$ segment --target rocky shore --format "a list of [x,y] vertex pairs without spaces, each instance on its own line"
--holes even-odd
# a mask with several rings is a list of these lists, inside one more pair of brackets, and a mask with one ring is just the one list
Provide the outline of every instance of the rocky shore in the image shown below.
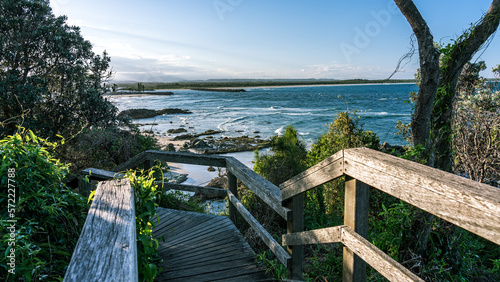
[[[211,135],[213,135],[222,133],[222,131],[208,130],[200,134],[184,134],[173,137],[157,137],[162,149],[170,151],[189,152],[200,154],[220,154],[236,152],[251,151],[258,150],[272,146],[270,140],[261,139],[260,136],[250,137],[246,135],[238,137],[222,137],[216,138]],[[207,137],[200,138],[200,137],[205,136]]]
[[117,117],[127,117],[127,116],[133,119],[138,119],[151,118],[159,115],[170,114],[191,114],[192,112],[188,110],[184,110],[175,108],[169,108],[160,110],[156,110],[139,108],[140,109],[131,109],[125,110],[119,113]]

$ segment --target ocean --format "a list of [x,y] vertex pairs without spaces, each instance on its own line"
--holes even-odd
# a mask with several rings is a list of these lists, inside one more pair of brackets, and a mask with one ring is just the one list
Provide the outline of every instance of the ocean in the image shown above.
[[[356,112],[360,117],[359,123],[364,125],[364,129],[374,131],[382,141],[393,145],[406,143],[400,136],[394,136],[396,121],[409,122],[411,118],[411,105],[404,102],[409,100],[409,93],[419,89],[415,84],[374,84],[372,85],[349,85],[245,88],[246,92],[221,92],[186,90],[171,90],[175,94],[171,96],[143,95],[114,96],[110,98],[120,110],[139,108],[153,109],[178,108],[190,110],[193,114],[165,115],[147,119],[133,120],[139,124],[149,124],[139,126],[143,130],[152,130],[156,135],[172,137],[176,134],[168,134],[167,130],[182,127],[190,133],[201,133],[211,129],[224,131],[214,137],[249,135],[267,138],[283,133],[286,126],[293,125],[298,131],[301,137],[308,147],[328,130],[327,124],[332,123],[338,114],[348,110],[352,113]],[[178,174],[188,173],[188,179],[184,184],[205,186],[212,179],[218,176],[218,172],[208,172],[206,167],[201,166],[169,163],[171,173]],[[227,209],[227,200],[209,200],[205,203],[207,212],[217,214]],[[242,152],[228,154],[253,169],[254,152]],[[194,193],[185,192],[189,197]]]
[[148,95],[132,96],[110,96],[120,111],[133,108],[143,108],[159,110],[166,108],[178,108],[190,110],[193,114],[158,116],[154,118],[135,120],[134,123],[147,124],[139,127],[143,130],[151,130],[156,134],[162,136],[175,136],[175,134],[167,134],[167,130],[183,127],[190,133],[201,133],[210,129],[224,131],[217,136],[238,136],[245,135],[266,138],[283,133],[286,126],[293,125],[298,131],[304,142],[309,146],[328,130],[327,124],[333,122],[338,113],[346,111],[355,112],[360,116],[360,124],[363,124],[365,130],[370,130],[376,133],[382,141],[393,145],[406,143],[400,136],[394,136],[396,121],[409,122],[411,118],[411,105],[404,102],[409,100],[409,93],[419,89],[415,84],[370,84],[366,85],[345,85],[245,88],[246,92],[222,92],[187,90],[171,90],[175,94],[171,96]]

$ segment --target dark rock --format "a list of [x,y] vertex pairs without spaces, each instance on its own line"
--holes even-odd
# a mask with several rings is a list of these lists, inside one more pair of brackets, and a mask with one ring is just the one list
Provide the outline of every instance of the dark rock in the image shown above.
[[191,112],[187,110],[177,109],[173,108],[171,109],[154,110],[148,109],[133,109],[125,110],[119,113],[117,117],[123,117],[123,118],[127,116],[133,119],[141,119],[154,117],[158,115],[169,114],[190,114]]
[[174,152],[176,151],[175,147],[172,143],[168,143],[168,144],[165,148],[166,151]]
[[195,138],[195,136],[191,134],[181,134],[183,135],[176,136],[173,140],[173,141],[186,140],[190,140],[194,138]]
[[187,132],[187,130],[183,128],[179,128],[177,129],[171,129],[167,130],[167,134],[168,133],[174,134]]
[[396,156],[403,155],[406,151],[404,147],[399,145],[391,145],[386,142],[385,142],[379,147],[380,151]]
[[192,144],[191,148],[196,148],[198,149],[203,148],[207,148],[208,146],[208,144],[203,140],[193,140],[193,144]]

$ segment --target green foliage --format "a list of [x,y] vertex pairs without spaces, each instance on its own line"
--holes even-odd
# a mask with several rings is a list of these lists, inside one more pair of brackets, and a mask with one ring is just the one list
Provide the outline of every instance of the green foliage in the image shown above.
[[306,265],[304,269],[304,281],[342,281],[342,275],[343,253],[341,244],[333,244],[329,245],[323,244],[310,247],[311,256],[308,257],[306,261]]
[[187,195],[181,191],[175,190],[170,190],[163,194],[160,199],[159,204],[160,208],[161,207],[178,210],[182,210],[203,213],[205,213],[205,207],[203,203],[202,203],[200,199],[195,199],[191,196]]
[[418,145],[405,147],[405,151],[403,155],[398,155],[398,157],[416,162],[420,163],[425,165],[427,162],[427,160],[424,153],[426,149],[423,145],[419,144]]
[[157,251],[159,247],[158,240],[153,237],[152,231],[159,220],[156,210],[161,193],[161,190],[155,182],[157,180],[163,181],[163,178],[157,179],[158,175],[164,175],[160,165],[156,165],[148,170],[127,171],[126,175],[130,180],[134,189],[135,208],[136,216],[137,251],[138,259],[139,281],[152,281],[158,275],[159,271],[156,265],[162,261]]
[[268,273],[272,274],[275,279],[279,281],[286,279],[287,270],[286,267],[277,260],[274,255],[270,250],[267,250],[263,252],[256,255],[256,261],[261,263],[265,265],[266,269],[266,273]]
[[400,257],[400,251],[403,249],[406,237],[405,231],[410,229],[413,222],[411,206],[401,201],[394,203],[388,209],[383,203],[382,206],[383,211],[378,213],[375,217],[370,217],[370,226],[372,243],[397,261]]
[[325,159],[335,153],[343,149],[359,147],[365,147],[374,149],[378,149],[380,140],[373,131],[363,131],[363,124],[359,124],[360,117],[355,113],[352,115],[348,112],[341,112],[335,120],[334,122],[328,125],[329,130],[326,134],[322,135],[316,143],[312,145],[311,149],[308,153],[308,159],[309,165],[313,165]]
[[0,136],[14,133],[17,125],[22,125],[33,130],[36,134],[52,140],[57,134],[71,136],[86,126],[107,126],[115,121],[117,108],[101,95],[107,91],[105,83],[113,74],[108,71],[110,59],[105,52],[101,55],[94,55],[90,41],[83,40],[78,27],[66,25],[66,17],[55,17],[47,0],[5,0],[0,2],[0,35],[0,103]]
[[271,138],[271,155],[261,155],[257,150],[255,153],[255,160],[254,171],[260,174],[274,184],[278,185],[306,169],[305,162],[307,153],[304,143],[298,139],[297,130],[291,126],[286,127],[284,136],[275,136]]
[[124,130],[114,126],[104,128],[87,128],[73,138],[69,140],[57,150],[58,155],[73,164],[72,171],[78,171],[86,168],[93,167],[104,169],[110,169],[147,150],[157,149],[157,140],[152,136],[144,135],[136,129]]
[[[348,111],[340,113],[333,123],[328,124],[328,131],[319,138],[317,142],[313,144],[307,155],[307,162],[308,166],[312,166],[318,163],[343,149],[358,147],[365,147],[374,149],[378,149],[379,145],[379,138],[372,131],[364,131],[362,124],[359,124],[360,117],[355,114],[351,115]],[[343,177],[316,188],[306,193],[305,206],[305,215],[306,229],[311,229],[341,224],[342,222],[344,194],[344,179]]]
[[[49,281],[60,280],[64,275],[85,220],[88,208],[85,200],[78,194],[72,192],[62,183],[68,171],[68,166],[56,159],[48,152],[58,145],[50,142],[36,136],[31,131],[21,130],[16,134],[0,141],[0,199],[2,224],[0,228],[0,254],[0,278],[16,281],[23,279],[28,281],[35,280]],[[15,275],[10,275],[5,254],[15,247],[16,261]],[[8,195],[12,193],[12,185],[7,184],[14,184],[16,197],[14,219],[7,212],[8,203],[12,204]],[[9,219],[18,220],[15,224],[15,246],[9,245],[10,231],[6,229],[10,223],[5,223]],[[15,174],[8,173],[15,169]],[[13,178],[15,182],[8,180]]]

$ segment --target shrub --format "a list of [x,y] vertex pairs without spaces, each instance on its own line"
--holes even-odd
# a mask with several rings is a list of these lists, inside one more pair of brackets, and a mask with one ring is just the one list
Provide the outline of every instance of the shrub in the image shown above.
[[64,145],[58,148],[57,153],[65,160],[72,163],[72,171],[75,172],[86,168],[93,167],[104,169],[110,169],[124,162],[138,154],[144,151],[157,148],[157,140],[152,136],[144,135],[134,128],[127,130],[121,129],[115,126],[104,128],[91,128],[85,129],[80,133],[70,140],[66,141]]
[[134,190],[135,207],[136,217],[137,251],[137,255],[139,278],[140,281],[153,281],[160,271],[156,265],[162,261],[157,251],[159,247],[158,240],[153,235],[152,231],[158,221],[158,217],[156,213],[156,209],[160,200],[161,190],[155,182],[157,180],[163,181],[163,172],[160,165],[156,165],[148,170],[130,170],[125,174],[130,180]]
[[484,85],[476,89],[475,93],[462,92],[457,103],[456,113],[454,117],[453,125],[453,147],[456,158],[455,167],[458,172],[464,173],[473,180],[481,182],[488,181],[491,185],[500,180],[500,91],[487,88]]
[[[379,145],[379,139],[374,132],[363,130],[363,125],[359,123],[360,117],[355,114],[351,115],[348,111],[340,113],[333,123],[328,124],[328,131],[319,138],[317,142],[313,144],[307,155],[307,162],[308,166],[312,166],[320,162],[343,149],[358,147],[366,147],[374,149],[378,149]],[[313,229],[328,226],[342,224],[344,200],[344,177],[338,179],[309,191],[306,194],[305,218],[306,228]]]
[[[0,245],[0,278],[14,280],[40,280],[51,281],[62,279],[84,223],[88,209],[86,202],[80,195],[72,192],[63,184],[63,180],[68,172],[68,166],[57,160],[49,153],[49,149],[53,149],[56,145],[34,135],[31,131],[22,130],[16,134],[0,141],[0,183],[1,187],[0,196],[1,213],[2,219]],[[7,263],[5,254],[15,247],[15,276],[7,272],[10,268]],[[18,220],[15,224],[15,245],[8,245],[11,231],[7,229],[9,223],[4,222],[8,219]],[[7,205],[13,203],[9,200],[11,192],[15,192],[15,212],[7,213]]]
[[278,185],[303,171],[306,167],[305,162],[307,153],[304,143],[298,139],[297,130],[292,126],[287,126],[283,136],[273,136],[271,139],[271,155],[263,155],[256,151],[255,154],[255,160],[254,171],[256,172],[274,184]]

